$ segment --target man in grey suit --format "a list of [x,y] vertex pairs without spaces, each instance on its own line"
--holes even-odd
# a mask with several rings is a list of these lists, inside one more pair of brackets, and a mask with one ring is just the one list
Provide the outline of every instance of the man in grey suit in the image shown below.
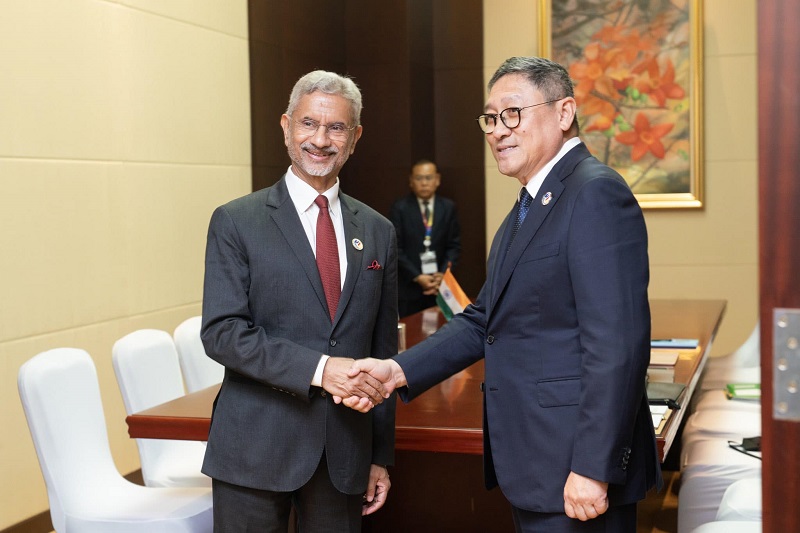
[[[390,485],[386,466],[394,460],[394,402],[380,382],[365,374],[350,379],[346,374],[356,357],[388,357],[397,352],[397,253],[393,224],[369,207],[339,191],[338,173],[354,150],[360,134],[361,93],[352,80],[330,72],[314,71],[300,78],[293,89],[287,110],[280,120],[292,165],[277,184],[227,203],[214,211],[208,233],[201,336],[208,356],[225,366],[224,380],[214,406],[203,472],[213,478],[215,532],[287,531],[290,511],[294,505],[301,531],[359,532],[362,514],[372,513],[384,504]],[[353,395],[367,399],[362,413],[340,405],[337,398]]]

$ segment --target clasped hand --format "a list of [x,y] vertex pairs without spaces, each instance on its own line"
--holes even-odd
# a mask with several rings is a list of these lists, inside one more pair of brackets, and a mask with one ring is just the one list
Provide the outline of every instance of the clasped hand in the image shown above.
[[404,378],[398,364],[391,360],[382,360],[370,358],[356,360],[332,357],[327,362],[323,373],[322,384],[324,389],[332,394],[335,403],[343,403],[348,407],[363,413],[367,412],[390,396],[397,386],[401,386],[397,381]]

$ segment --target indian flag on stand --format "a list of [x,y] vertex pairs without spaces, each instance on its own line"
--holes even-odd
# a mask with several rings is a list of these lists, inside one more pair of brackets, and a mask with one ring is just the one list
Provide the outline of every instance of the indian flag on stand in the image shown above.
[[438,305],[448,321],[456,314],[461,313],[471,302],[452,274],[449,266],[443,276],[436,299]]

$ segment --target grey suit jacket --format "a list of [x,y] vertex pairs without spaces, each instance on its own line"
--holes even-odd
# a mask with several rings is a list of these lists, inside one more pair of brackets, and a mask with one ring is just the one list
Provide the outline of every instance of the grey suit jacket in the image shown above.
[[[385,358],[397,352],[397,262],[396,239],[392,223],[366,205],[340,192],[348,265],[336,318],[331,323],[315,258],[283,178],[277,184],[232,201],[216,209],[210,223],[207,242],[201,338],[208,355],[226,367],[222,388],[215,402],[203,472],[216,479],[251,488],[279,491],[293,491],[309,480],[325,450],[332,483],[343,493],[356,494],[366,490],[370,464],[392,464],[394,445],[394,397],[365,415],[333,402],[322,389],[309,386],[321,354],[359,358],[370,356]],[[362,250],[352,244],[354,239],[362,241]]]

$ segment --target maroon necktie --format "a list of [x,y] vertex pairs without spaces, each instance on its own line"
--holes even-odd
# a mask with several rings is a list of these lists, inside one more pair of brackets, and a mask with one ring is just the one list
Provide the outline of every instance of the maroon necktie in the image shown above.
[[335,316],[341,291],[340,265],[336,235],[328,209],[328,197],[320,195],[314,200],[319,208],[316,231],[316,259],[330,315],[332,322]]

